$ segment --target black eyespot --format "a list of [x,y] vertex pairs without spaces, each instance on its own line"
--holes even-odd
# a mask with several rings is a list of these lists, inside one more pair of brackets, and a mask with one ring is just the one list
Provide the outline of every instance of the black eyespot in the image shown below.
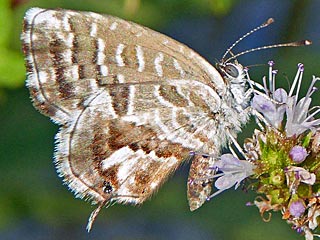
[[237,68],[232,64],[227,64],[229,65],[226,65],[224,69],[226,73],[230,76],[234,78],[237,78],[239,76],[239,72]]
[[104,181],[104,185],[103,190],[104,192],[109,194],[113,191],[113,187],[112,187],[110,182],[108,181]]
[[202,182],[201,186],[204,187],[206,187],[208,183],[206,182]]

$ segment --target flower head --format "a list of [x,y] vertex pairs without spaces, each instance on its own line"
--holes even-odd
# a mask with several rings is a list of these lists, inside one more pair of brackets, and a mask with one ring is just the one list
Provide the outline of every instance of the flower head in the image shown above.
[[254,96],[251,105],[262,117],[257,114],[258,118],[266,125],[261,127],[261,131],[255,131],[252,138],[246,140],[245,151],[255,166],[253,169],[254,173],[251,177],[254,187],[259,195],[253,203],[259,208],[261,214],[264,218],[264,213],[269,212],[269,220],[271,215],[270,211],[281,211],[284,219],[299,233],[304,234],[307,240],[311,240],[319,232],[320,216],[320,120],[316,118],[320,112],[320,106],[311,107],[312,96],[316,91],[315,84],[320,78],[313,77],[312,81],[305,96],[299,97],[304,69],[303,64],[298,64],[298,70],[292,85],[288,92],[283,89],[276,89],[275,78],[277,72],[272,69],[273,65],[272,61],[269,65],[269,80],[268,85],[264,77],[264,86],[259,88],[265,91]]

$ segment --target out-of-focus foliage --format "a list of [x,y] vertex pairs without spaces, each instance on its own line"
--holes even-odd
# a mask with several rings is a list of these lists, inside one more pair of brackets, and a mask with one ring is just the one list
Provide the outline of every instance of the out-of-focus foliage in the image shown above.
[[8,87],[10,88],[22,86],[25,73],[24,72],[24,66],[23,59],[20,53],[11,47],[12,41],[18,41],[17,39],[13,39],[13,11],[10,7],[8,0],[2,0],[0,3],[0,64],[0,87]]

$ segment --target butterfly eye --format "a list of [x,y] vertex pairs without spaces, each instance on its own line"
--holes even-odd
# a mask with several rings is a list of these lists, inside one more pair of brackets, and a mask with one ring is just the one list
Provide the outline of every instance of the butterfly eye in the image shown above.
[[237,78],[239,76],[239,72],[236,66],[232,64],[229,64],[225,66],[225,69],[224,69],[226,73],[230,76],[234,78]]

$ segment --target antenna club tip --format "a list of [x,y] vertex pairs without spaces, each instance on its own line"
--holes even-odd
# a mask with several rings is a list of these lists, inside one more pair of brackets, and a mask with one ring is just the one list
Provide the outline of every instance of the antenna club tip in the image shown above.
[[311,45],[312,43],[312,41],[308,40],[304,40],[304,45]]
[[293,46],[307,46],[312,44],[312,41],[308,40],[303,40],[295,42],[294,41]]
[[296,47],[303,46],[307,46],[312,44],[312,41],[308,40],[302,40],[294,42],[293,42],[286,44],[283,45]]
[[271,24],[275,21],[274,20],[273,18],[269,18],[266,22],[267,25]]

